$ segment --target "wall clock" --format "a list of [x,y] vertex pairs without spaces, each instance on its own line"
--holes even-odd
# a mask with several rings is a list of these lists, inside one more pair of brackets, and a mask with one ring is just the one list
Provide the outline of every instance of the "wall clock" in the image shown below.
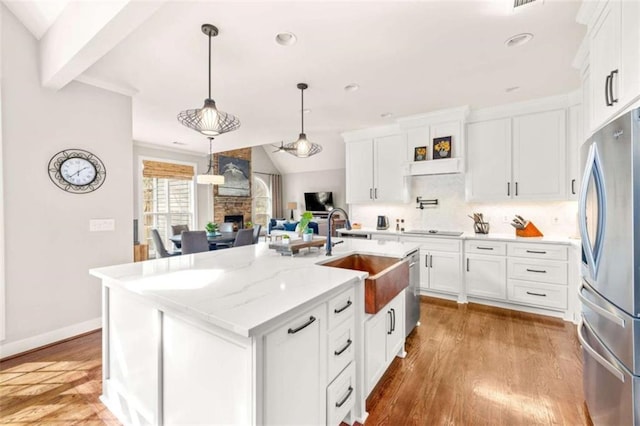
[[68,149],[59,152],[52,157],[48,166],[49,177],[56,186],[65,191],[79,194],[92,192],[99,188],[104,183],[106,176],[106,170],[104,165],[98,157],[87,151],[80,149]]

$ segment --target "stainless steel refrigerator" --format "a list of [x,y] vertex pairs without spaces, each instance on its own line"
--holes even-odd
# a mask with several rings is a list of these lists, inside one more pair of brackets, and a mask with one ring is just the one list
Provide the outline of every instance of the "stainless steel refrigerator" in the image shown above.
[[640,425],[640,107],[622,116],[593,135],[582,147],[584,170],[579,203],[579,222],[582,244],[581,287],[578,294],[582,304],[582,315],[578,333],[582,348],[584,364],[583,383],[587,406],[594,425]]

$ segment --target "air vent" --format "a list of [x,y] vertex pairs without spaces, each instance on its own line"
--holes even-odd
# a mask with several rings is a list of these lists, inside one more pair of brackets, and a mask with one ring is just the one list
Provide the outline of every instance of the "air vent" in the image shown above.
[[537,0],[514,0],[513,3],[513,7],[514,9],[534,2]]

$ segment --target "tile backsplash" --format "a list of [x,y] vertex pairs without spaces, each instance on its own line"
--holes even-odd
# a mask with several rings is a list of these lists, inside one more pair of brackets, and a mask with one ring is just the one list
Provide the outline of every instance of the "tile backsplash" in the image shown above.
[[[411,177],[411,203],[402,205],[380,204],[350,205],[350,217],[352,222],[359,222],[365,227],[375,228],[378,215],[389,216],[390,229],[395,229],[396,219],[405,219],[405,229],[431,229],[473,232],[473,220],[466,216],[476,212],[484,213],[484,219],[490,223],[490,233],[515,233],[514,228],[509,224],[516,213],[531,221],[547,236],[577,237],[577,202],[573,201],[548,202],[544,201],[530,202],[511,201],[486,203],[465,202],[465,179],[463,174],[450,174],[448,175],[417,176]],[[427,199],[438,199],[438,206],[425,206],[423,210],[417,208],[415,201],[417,196]]]

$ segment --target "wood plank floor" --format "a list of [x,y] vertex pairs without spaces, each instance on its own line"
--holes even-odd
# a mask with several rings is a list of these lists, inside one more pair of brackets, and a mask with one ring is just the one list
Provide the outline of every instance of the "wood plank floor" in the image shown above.
[[[421,318],[422,325],[413,332],[406,344],[408,355],[404,360],[396,359],[366,402],[370,416],[365,425],[522,425],[543,424],[590,425],[583,402],[581,382],[582,362],[574,325],[555,319],[474,304],[463,305],[431,298],[423,298]],[[101,333],[97,332],[0,363],[0,425],[120,425],[98,400],[101,390]]]

